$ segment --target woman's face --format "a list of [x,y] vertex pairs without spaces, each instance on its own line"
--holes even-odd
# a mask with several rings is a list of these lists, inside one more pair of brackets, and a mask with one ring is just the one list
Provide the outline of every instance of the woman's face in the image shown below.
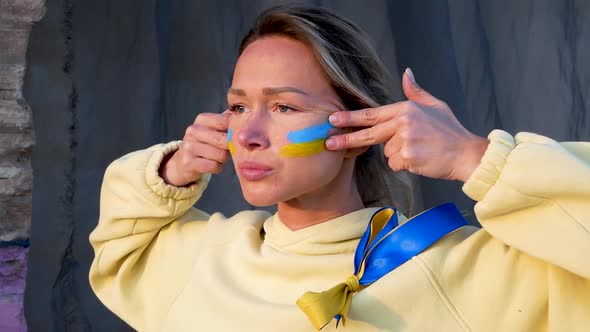
[[266,206],[300,197],[323,193],[338,177],[345,159],[344,152],[331,152],[324,149],[324,141],[328,133],[332,134],[336,132],[327,122],[329,114],[345,109],[309,47],[300,42],[281,36],[272,36],[257,40],[248,46],[239,58],[235,69],[231,87],[228,92],[228,101],[231,113],[228,136],[233,159],[244,196],[249,203],[258,206]]

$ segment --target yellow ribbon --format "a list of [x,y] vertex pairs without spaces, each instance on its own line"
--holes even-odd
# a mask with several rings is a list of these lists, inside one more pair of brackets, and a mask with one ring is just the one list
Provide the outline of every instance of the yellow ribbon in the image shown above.
[[[319,330],[326,326],[335,316],[337,320],[337,327],[340,320],[342,320],[343,327],[346,322],[347,316],[352,300],[352,296],[360,290],[360,280],[363,276],[365,268],[365,262],[368,255],[366,248],[361,248],[363,252],[362,260],[358,271],[354,274],[348,277],[346,281],[335,286],[321,293],[307,292],[300,297],[296,302],[299,307],[305,314],[316,329]],[[365,246],[368,246],[373,241],[375,237],[385,226],[396,210],[392,209],[383,209],[374,215],[371,219],[369,227],[369,239]]]
[[353,294],[360,290],[359,278],[355,275],[351,275],[344,283],[341,283],[321,293],[307,292],[298,299],[296,303],[299,307],[306,315],[314,327],[319,330],[326,326],[335,316],[341,316],[342,324],[345,325]]
[[[336,327],[341,320],[345,324],[353,295],[359,291],[361,281],[364,288],[419,254],[441,238],[467,224],[455,205],[448,203],[426,211],[412,218],[398,228],[398,221],[395,209],[388,207],[380,209],[372,216],[366,231],[361,238],[355,254],[354,273],[344,282],[321,293],[307,292],[297,300],[297,304],[307,317],[315,328],[319,330],[326,326],[335,317],[337,322]],[[395,232],[396,236],[391,236]]]

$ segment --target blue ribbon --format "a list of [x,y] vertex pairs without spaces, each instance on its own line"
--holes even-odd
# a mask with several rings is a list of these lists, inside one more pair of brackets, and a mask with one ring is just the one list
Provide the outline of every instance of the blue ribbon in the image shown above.
[[379,209],[372,216],[366,230],[360,240],[355,253],[354,262],[354,273],[347,280],[321,293],[307,292],[297,300],[297,305],[306,314],[313,326],[319,330],[327,325],[331,321],[332,317],[336,318],[336,327],[341,319],[344,324],[351,302],[352,296],[363,287],[371,284],[422,252],[443,237],[468,224],[454,204],[448,203],[428,210],[408,220],[402,225],[398,227],[398,213],[396,209],[389,207]]
[[[355,274],[359,279],[359,284],[364,286],[371,284],[425,250],[444,236],[466,225],[466,221],[453,203],[447,203],[428,210],[407,220],[404,224],[398,227],[398,213],[396,209],[391,207],[385,207],[380,209],[373,214],[365,232],[361,238],[356,250],[354,260]],[[337,328],[343,316],[335,315]]]
[[[410,219],[396,229],[398,225],[398,214],[396,209],[389,207],[382,208],[374,213],[369,224],[356,249],[354,263],[356,276],[362,272],[362,276],[359,280],[360,285],[367,285],[372,283],[419,254],[441,238],[461,227],[468,224],[455,205],[451,203],[447,203],[428,210]],[[374,223],[379,221],[379,215],[390,214],[391,216],[376,234],[372,234],[375,228]]]

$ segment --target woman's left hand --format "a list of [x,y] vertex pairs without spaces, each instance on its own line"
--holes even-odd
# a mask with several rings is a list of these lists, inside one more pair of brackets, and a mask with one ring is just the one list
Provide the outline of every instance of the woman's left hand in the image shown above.
[[412,173],[433,178],[466,181],[479,164],[488,144],[488,140],[473,134],[462,126],[446,103],[434,97],[417,85],[411,71],[407,69],[402,78],[403,91],[408,100],[379,107],[353,111],[335,112],[330,117],[331,124],[337,128],[366,127],[349,133],[332,136],[326,142],[326,146],[329,150],[338,151],[347,149],[368,147],[375,144],[384,143],[384,153],[392,170],[397,171],[406,170]]

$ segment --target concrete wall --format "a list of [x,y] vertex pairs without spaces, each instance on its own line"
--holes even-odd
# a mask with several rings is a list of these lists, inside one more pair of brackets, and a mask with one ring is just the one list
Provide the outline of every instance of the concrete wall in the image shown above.
[[[28,50],[24,94],[32,110],[37,141],[31,159],[35,176],[26,299],[26,316],[30,331],[126,331],[130,329],[98,302],[88,286],[87,273],[93,255],[87,239],[98,219],[98,193],[104,169],[110,161],[127,152],[180,137],[199,112],[222,111],[240,38],[259,10],[274,1],[104,0],[55,0],[47,3],[47,14],[32,30]],[[411,66],[422,86],[449,104],[465,127],[483,136],[495,127],[513,132],[534,131],[561,140],[590,140],[589,105],[590,71],[590,3],[584,0],[558,1],[547,0],[497,1],[432,1],[307,1],[329,7],[357,23],[368,32],[382,57],[396,79],[406,66]],[[0,47],[0,100],[4,103],[0,110],[14,115],[16,125],[0,125],[0,137],[23,137],[17,153],[0,156],[16,166],[12,174],[25,174],[32,143],[29,114],[19,94],[24,68],[25,32],[30,22],[41,17],[42,9],[23,11],[23,20],[10,20],[10,28],[1,28]],[[197,204],[202,209],[230,214],[250,207],[242,198],[231,164]],[[416,186],[414,211],[446,201],[455,201],[463,210],[471,210],[473,203],[461,193],[459,184],[414,177]],[[20,193],[3,194],[8,203],[0,211],[12,211],[4,233],[26,238],[30,205],[30,173],[19,180],[13,175],[7,181],[23,183]],[[41,8],[36,1],[0,1],[10,15],[21,13],[18,8]],[[402,99],[398,83],[393,91]]]

